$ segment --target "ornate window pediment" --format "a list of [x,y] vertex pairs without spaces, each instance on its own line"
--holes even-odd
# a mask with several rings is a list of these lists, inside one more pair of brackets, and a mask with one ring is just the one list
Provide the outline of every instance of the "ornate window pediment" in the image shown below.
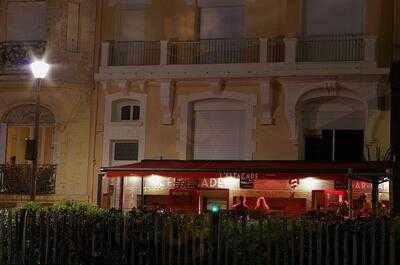
[[[4,123],[11,124],[25,125],[29,125],[33,123],[34,119],[35,105],[33,104],[25,104],[27,105],[23,105],[16,107],[7,113],[4,119]],[[54,124],[55,122],[55,118],[52,112],[46,108],[42,106],[40,108],[40,116],[39,120],[40,124]]]

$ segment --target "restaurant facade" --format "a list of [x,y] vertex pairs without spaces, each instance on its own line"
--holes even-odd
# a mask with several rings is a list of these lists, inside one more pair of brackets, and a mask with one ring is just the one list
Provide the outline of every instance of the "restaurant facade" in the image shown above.
[[268,213],[295,216],[316,210],[328,213],[335,213],[342,204],[352,201],[352,208],[357,208],[357,199],[365,193],[369,202],[377,208],[389,207],[388,163],[367,162],[351,163],[288,161],[190,161],[168,160],[145,160],[140,163],[122,166],[103,168],[103,173],[99,179],[102,187],[98,195],[98,203],[105,208],[114,208],[128,211],[138,208],[143,208],[147,210],[162,210],[174,212],[197,213],[205,212],[215,206],[223,210],[231,210],[239,201],[239,197],[243,197],[248,208],[256,211],[265,201]]

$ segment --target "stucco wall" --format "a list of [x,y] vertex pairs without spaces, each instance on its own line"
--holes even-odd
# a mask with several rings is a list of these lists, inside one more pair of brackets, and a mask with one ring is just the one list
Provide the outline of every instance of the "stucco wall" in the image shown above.
[[[89,110],[87,107],[87,95],[85,91],[76,87],[45,87],[41,93],[41,104],[49,109],[55,116],[56,120],[53,159],[53,163],[57,165],[56,193],[53,197],[59,199],[63,198],[70,199],[87,200],[87,174],[89,139]],[[5,113],[13,107],[24,104],[33,103],[32,96],[32,86],[27,85],[21,88],[21,86],[8,88],[2,87],[0,93],[0,117],[3,117]]]

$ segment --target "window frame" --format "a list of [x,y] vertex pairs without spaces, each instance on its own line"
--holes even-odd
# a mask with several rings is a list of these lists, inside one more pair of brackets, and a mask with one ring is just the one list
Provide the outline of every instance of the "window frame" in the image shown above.
[[[134,100],[130,99],[122,100],[118,102],[113,101],[111,108],[115,110],[115,114],[116,116],[113,120],[113,115],[111,115],[111,123],[114,124],[124,124],[126,123],[131,124],[135,124],[140,125],[142,121],[142,106],[141,102]],[[128,106],[130,107],[130,111],[129,120],[123,120],[122,117],[122,108],[126,107]],[[134,115],[135,107],[139,107],[139,119],[133,119]]]
[[[139,144],[139,140],[135,139],[131,140],[111,140],[111,146],[110,159],[111,163],[115,165],[118,164],[125,164],[131,162],[138,162],[139,160],[139,149],[140,151]],[[116,157],[116,145],[119,144],[136,144],[137,148],[137,152],[136,150],[137,157],[136,160],[119,160],[115,159]]]

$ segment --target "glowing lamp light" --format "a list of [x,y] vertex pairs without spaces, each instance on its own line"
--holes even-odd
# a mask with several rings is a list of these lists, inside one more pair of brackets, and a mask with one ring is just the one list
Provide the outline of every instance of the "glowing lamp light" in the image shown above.
[[220,210],[219,206],[214,204],[213,206],[212,204],[211,211],[213,213],[218,213]]
[[317,188],[319,183],[318,179],[317,179],[313,177],[306,177],[308,178],[301,179],[300,182],[301,187],[305,190],[311,191]]
[[37,61],[36,61],[30,64],[30,66],[33,76],[38,79],[41,79],[46,77],[49,71],[50,67],[50,65],[45,62],[41,60]]
[[157,175],[152,175],[146,179],[145,184],[147,187],[152,188],[160,188],[164,186],[163,183],[163,178],[161,176]]
[[228,188],[232,189],[239,188],[240,184],[240,180],[239,178],[231,177],[226,177],[222,179],[222,184],[224,188]]
[[389,181],[385,181],[387,182],[384,182],[380,184],[379,185],[379,190],[382,192],[389,192]]

